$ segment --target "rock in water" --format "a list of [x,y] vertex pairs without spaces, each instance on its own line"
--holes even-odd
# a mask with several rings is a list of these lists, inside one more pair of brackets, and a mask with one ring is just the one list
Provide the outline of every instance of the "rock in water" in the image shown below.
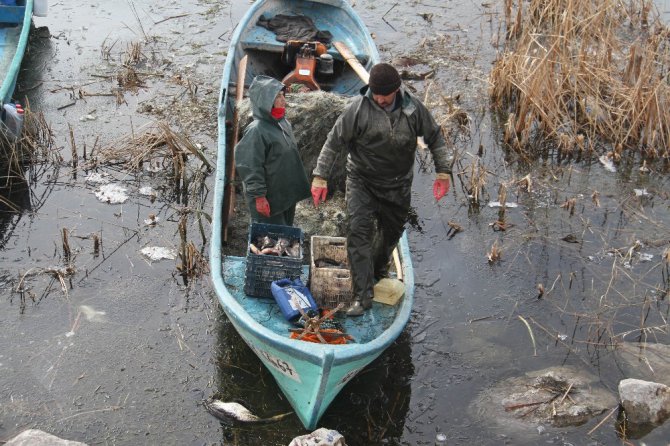
[[73,441],[65,440],[42,431],[34,429],[28,429],[5,443],[5,446],[88,446],[84,443]]

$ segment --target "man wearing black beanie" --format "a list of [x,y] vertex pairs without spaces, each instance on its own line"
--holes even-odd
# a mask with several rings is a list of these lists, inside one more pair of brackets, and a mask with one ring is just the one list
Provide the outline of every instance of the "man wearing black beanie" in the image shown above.
[[449,191],[452,157],[446,146],[440,127],[422,102],[404,88],[397,70],[390,64],[380,63],[372,66],[368,84],[341,114],[330,132],[318,158],[313,174],[312,193],[315,206],[326,199],[328,175],[339,152],[347,152],[346,206],[349,218],[347,232],[347,253],[352,275],[354,301],[347,311],[347,316],[359,316],[372,306],[374,281],[387,276],[390,257],[402,234],[409,213],[414,162],[418,136],[423,138],[432,154],[437,175],[433,188],[434,199],[439,200]]

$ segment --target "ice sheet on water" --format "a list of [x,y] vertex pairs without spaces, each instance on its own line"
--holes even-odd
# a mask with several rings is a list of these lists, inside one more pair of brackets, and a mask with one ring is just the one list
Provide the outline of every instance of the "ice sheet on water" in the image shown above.
[[162,259],[174,260],[177,254],[175,250],[171,248],[153,246],[149,247],[142,248],[140,252],[149,259],[153,261],[164,260]]
[[[502,203],[498,201],[493,201],[488,203],[488,206],[494,208],[502,207]],[[504,204],[506,208],[517,208],[519,204],[512,202],[508,202]]]
[[95,192],[96,197],[101,201],[112,204],[119,204],[123,203],[128,199],[128,195],[126,193],[126,188],[123,187],[117,184],[106,184],[101,186],[100,186],[99,190]]

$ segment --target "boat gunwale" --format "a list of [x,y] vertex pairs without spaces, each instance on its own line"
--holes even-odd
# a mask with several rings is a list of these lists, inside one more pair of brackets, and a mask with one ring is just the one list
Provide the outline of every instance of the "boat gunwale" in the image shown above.
[[26,0],[24,16],[21,26],[21,31],[14,55],[0,87],[0,106],[10,100],[13,95],[20,68],[24,57],[31,25],[34,0]]

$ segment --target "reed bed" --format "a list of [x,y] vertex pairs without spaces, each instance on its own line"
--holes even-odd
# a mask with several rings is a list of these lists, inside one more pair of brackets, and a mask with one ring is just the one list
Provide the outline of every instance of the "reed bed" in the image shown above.
[[176,180],[186,182],[186,164],[188,155],[192,155],[199,159],[206,170],[211,171],[213,167],[200,148],[187,137],[172,130],[166,122],[154,122],[141,127],[138,131],[114,141],[99,149],[84,167],[88,169],[94,168],[102,165],[121,164],[132,171],[140,170],[146,162],[161,170],[171,170]]
[[626,153],[638,154],[645,160],[668,159],[670,143],[670,85],[667,77],[670,67],[669,30],[659,19],[652,2],[648,0],[625,2],[621,0],[533,0],[529,2],[505,0],[505,49],[497,60],[490,75],[490,101],[505,116],[504,141],[522,156],[532,155],[548,141],[560,156],[585,156],[605,152],[615,163]]

